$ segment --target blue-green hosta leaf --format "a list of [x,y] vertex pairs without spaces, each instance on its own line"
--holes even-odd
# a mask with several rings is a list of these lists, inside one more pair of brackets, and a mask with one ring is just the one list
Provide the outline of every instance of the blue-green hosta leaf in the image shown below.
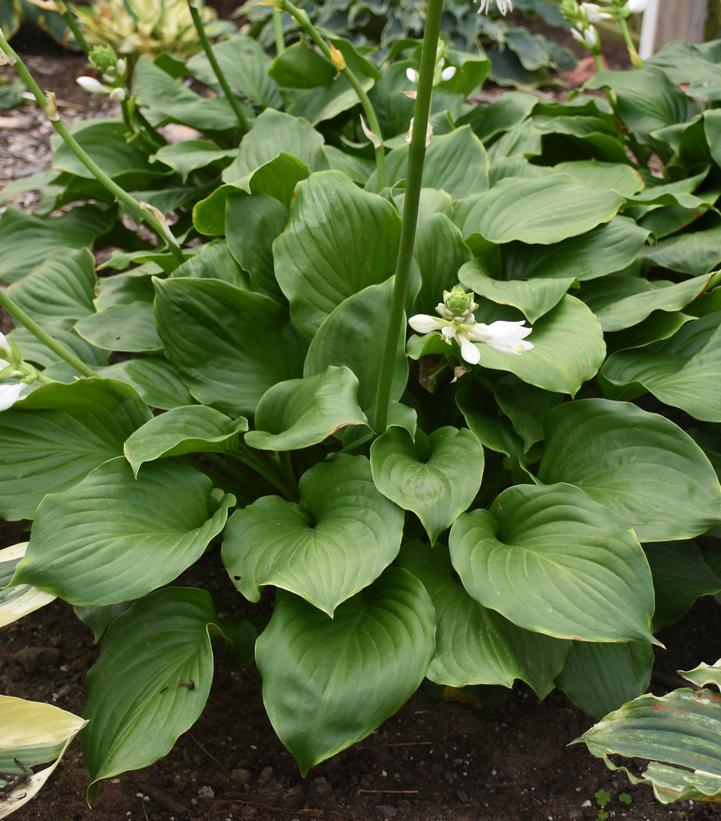
[[[245,290],[248,290],[248,279],[235,260],[230,250],[229,243],[223,240],[215,240],[196,247],[192,256],[188,257],[185,261],[171,272],[170,277],[175,278],[185,277],[221,280]],[[152,302],[154,291],[151,280],[150,286],[152,292],[148,301]]]
[[72,322],[94,313],[93,301],[97,280],[93,255],[86,249],[70,250],[60,256],[53,256],[9,287],[7,293],[14,301],[36,321],[44,325],[47,322]]
[[331,365],[324,372],[301,379],[288,380],[274,385],[260,398],[255,415],[255,429],[246,435],[245,440],[249,446],[263,450],[280,451],[298,450],[319,443],[344,427],[364,424],[368,421],[357,400],[358,379],[350,369],[344,366],[339,367]]
[[631,197],[642,190],[645,186],[642,176],[630,165],[623,163],[616,163],[600,162],[596,160],[580,160],[560,163],[554,166],[554,172],[568,174],[590,189],[614,191],[624,197]]
[[209,631],[218,621],[210,596],[204,589],[170,587],[157,591],[138,601],[110,625],[102,641],[100,656],[89,672],[87,682],[88,696],[84,714],[90,723],[80,739],[91,782],[87,795],[92,801],[99,781],[128,771],[148,766],[168,753],[180,735],[188,730],[199,717],[206,703],[212,682],[214,665]]
[[175,368],[165,359],[160,357],[146,357],[125,360],[101,369],[100,375],[131,385],[148,405],[165,410],[192,403],[193,399],[187,390]]
[[447,549],[441,544],[431,550],[427,545],[417,542],[403,546],[398,562],[420,579],[430,595],[436,612],[436,650],[426,676],[433,682],[452,687],[463,687],[471,685],[496,685],[512,687],[515,680],[522,680],[529,684],[541,699],[554,689],[554,680],[563,667],[571,643],[531,632],[518,627],[493,610],[484,607],[467,594],[453,569]]
[[545,450],[537,478],[544,483],[567,482],[576,485],[605,507],[609,516],[621,527],[634,529],[642,542],[683,540],[703,533],[721,520],[721,488],[711,465],[701,449],[687,434],[668,419],[641,409],[632,404],[601,399],[585,399],[557,406],[547,415]]
[[474,197],[463,210],[463,219],[459,225],[465,238],[477,232],[492,243],[499,244],[518,241],[530,244],[552,245],[568,238],[584,234],[602,223],[608,223],[616,214],[624,199],[619,194],[609,191],[599,191],[587,188],[568,175],[556,174],[534,179],[514,178],[502,180],[491,189]]
[[573,641],[564,667],[557,680],[557,685],[575,706],[597,719],[620,707],[626,702],[643,694],[649,686],[654,659],[652,647],[648,642],[634,642],[615,644],[603,644]]
[[420,290],[415,300],[413,313],[433,313],[444,290],[449,290],[459,282],[459,269],[471,258],[471,253],[459,230],[444,213],[433,212],[419,218],[414,247],[414,258],[419,270],[421,282]]
[[15,568],[26,552],[28,542],[23,542],[0,550],[0,628],[18,620],[53,601],[55,596],[27,585],[6,586],[14,574]]
[[721,594],[721,579],[709,566],[699,548],[693,541],[646,544],[644,548],[653,574],[656,603],[654,618],[654,629],[659,630],[671,625],[680,620],[700,596]]
[[[271,619],[256,645],[256,659],[263,681],[263,700],[272,725],[283,743],[298,761],[302,773],[364,738],[401,707],[422,682],[433,655],[435,624],[433,604],[423,585],[409,571],[391,567],[372,587],[342,605],[332,619],[295,596],[280,592]],[[313,716],[312,733],[308,728],[308,716]]]
[[[369,286],[346,299],[328,315],[310,343],[304,366],[305,377],[323,373],[330,365],[345,366],[358,377],[358,403],[370,419],[374,418],[378,383],[378,364],[381,360],[387,328],[387,313],[392,294],[392,278],[383,283]],[[396,355],[391,394],[391,401],[401,400],[408,378],[408,363],[405,356],[403,339],[399,339]]]
[[513,377],[506,377],[491,384],[492,390],[500,409],[508,416],[517,434],[522,438],[525,452],[538,442],[542,441],[544,437],[544,418],[550,409],[561,403],[564,399],[561,395],[541,390],[521,382]]
[[163,146],[154,155],[155,160],[168,166],[180,176],[184,183],[192,172],[211,166],[215,167],[225,164],[236,157],[238,149],[222,149],[214,142],[204,139],[194,139]]
[[671,338],[648,347],[613,354],[606,362],[602,370],[603,377],[613,384],[621,386],[639,384],[665,404],[680,408],[695,418],[703,421],[721,422],[721,313],[715,312],[685,325]]
[[[482,143],[474,134],[469,126],[463,126],[447,134],[443,134],[434,138],[426,153],[423,177],[423,187],[443,190],[458,199],[486,190],[488,186],[488,157]],[[408,156],[409,146],[405,144],[387,154],[386,165],[385,186],[392,186],[407,177]],[[366,185],[369,190],[378,191],[377,173],[374,173]]]
[[150,418],[150,411],[131,386],[108,379],[85,379],[69,384],[54,383],[42,386],[12,408],[0,414],[0,517],[12,520],[33,518],[37,507],[45,495],[69,488],[101,464],[122,454],[123,444],[127,437]]
[[395,558],[400,548],[403,526],[403,513],[376,490],[371,477],[370,467],[365,457],[338,456],[333,461],[316,465],[302,476],[299,483],[300,502],[295,504],[274,496],[264,497],[232,515],[226,529],[222,550],[223,562],[240,593],[253,602],[260,600],[260,586],[271,585],[293,592],[331,616],[338,605],[374,581]]
[[644,263],[678,272],[685,275],[701,275],[716,269],[721,261],[721,252],[719,248],[721,241],[721,222],[717,218],[714,224],[701,230],[689,231],[663,239],[655,245],[646,249],[642,257]]
[[[261,108],[278,108],[282,106],[283,100],[277,85],[267,72],[272,62],[255,38],[244,35],[237,35],[213,44],[213,53],[233,91],[244,95]],[[192,57],[187,64],[188,71],[201,82],[220,91],[216,76],[206,56],[201,52]]]
[[165,461],[148,464],[136,480],[126,460],[120,457],[105,463],[69,489],[48,495],[38,509],[26,555],[18,567],[12,583],[31,584],[76,605],[102,605],[132,600],[172,581],[201,556],[212,539],[223,530],[229,509],[235,502],[234,497],[213,489],[209,478],[192,467],[176,462]]
[[602,225],[579,237],[573,237],[555,245],[547,246],[512,243],[502,248],[502,270],[506,279],[525,279],[537,276],[547,279],[573,277],[580,281],[591,280],[624,270],[634,262],[641,252],[650,233],[626,217],[618,216],[606,224]]
[[232,450],[237,444],[241,433],[248,431],[248,421],[243,416],[233,420],[213,408],[199,404],[175,408],[151,419],[128,438],[124,446],[124,453],[136,477],[141,466],[145,463],[168,457],[201,452],[222,452]]
[[476,510],[459,517],[451,530],[450,541],[451,560],[469,594],[484,606],[496,610],[520,627],[555,637],[597,642],[652,641],[650,626],[654,603],[651,573],[642,549],[631,530],[623,530],[609,519],[606,510],[578,488],[566,483],[550,486],[517,485],[504,491],[488,510]]
[[134,302],[136,303],[114,305],[100,312],[88,315],[75,324],[74,329],[83,339],[102,350],[124,352],[156,352],[162,350],[163,342],[156,329],[152,302]]
[[270,298],[241,289],[221,281],[191,278],[173,278],[165,281],[156,279],[156,322],[169,360],[179,371],[191,394],[200,402],[213,405],[233,416],[254,414],[257,403],[266,390],[281,381],[301,374],[305,345],[288,320],[286,309]]
[[584,383],[593,378],[603,363],[606,351],[601,328],[594,316],[584,303],[572,296],[565,295],[554,309],[540,318],[534,325],[529,340],[534,345],[534,349],[515,355],[502,354],[483,344],[479,345],[481,367],[513,373],[524,382],[552,392],[575,395]]
[[369,286],[383,282],[393,273],[400,234],[400,218],[395,208],[381,197],[361,190],[340,172],[328,171],[315,174],[298,186],[287,228],[275,241],[273,247],[276,277],[291,306],[291,314],[297,326],[310,337],[316,332],[324,320],[343,300]]
[[659,310],[671,312],[681,310],[703,294],[713,283],[713,276],[703,275],[677,283],[657,280],[650,282],[643,278],[619,277],[609,278],[584,286],[582,293],[584,300],[596,316],[605,332],[619,331],[636,325],[650,316],[652,312]]
[[[664,804],[682,800],[718,801],[721,796],[721,697],[709,690],[684,689],[674,691],[663,697],[645,695],[626,704],[618,710],[606,716],[576,741],[585,743],[592,755],[603,759],[609,769],[624,771],[632,783],[652,785],[657,800]],[[639,777],[625,767],[614,763],[610,756],[621,756],[650,762]]]
[[459,281],[480,296],[498,304],[511,306],[519,309],[532,324],[555,307],[563,298],[575,281],[574,277],[560,278],[551,278],[537,277],[527,280],[500,280],[492,278],[489,274],[486,265],[477,258],[465,263],[458,273]]
[[470,506],[480,488],[483,474],[484,458],[482,445],[469,430],[444,427],[434,431],[428,436],[418,429],[414,441],[404,429],[391,428],[375,441],[371,448],[371,467],[375,485],[382,494],[405,510],[410,510],[418,516],[433,544],[441,533],[453,524],[457,517]]
[[[31,800],[39,791],[56,768],[69,744],[86,723],[82,718],[52,705],[1,695],[0,703],[0,817],[5,818]],[[25,769],[46,765],[31,775]],[[13,788],[13,778],[17,779]]]
[[52,218],[34,216],[9,208],[0,218],[0,246],[4,249],[0,265],[0,282],[12,283],[29,273],[36,267],[46,262],[61,251],[79,250],[91,245],[95,239],[110,228],[115,218],[112,212],[103,212],[95,205],[86,205],[72,210],[58,217]]

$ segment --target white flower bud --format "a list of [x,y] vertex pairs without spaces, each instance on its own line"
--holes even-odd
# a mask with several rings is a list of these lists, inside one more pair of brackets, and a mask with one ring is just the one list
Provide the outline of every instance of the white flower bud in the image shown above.
[[110,93],[111,89],[93,77],[85,76],[79,76],[76,81],[86,92],[93,94],[106,94]]
[[109,95],[110,99],[111,99],[117,102],[123,102],[126,98],[127,95],[125,89],[121,87],[117,87],[112,90]]
[[418,72],[414,69],[408,66],[405,73],[408,80],[413,83],[417,84],[419,76]]
[[633,14],[641,13],[645,12],[648,4],[648,0],[628,0],[626,8]]
[[456,72],[456,67],[452,66],[448,66],[441,71],[441,77],[442,81],[449,81],[455,76]]

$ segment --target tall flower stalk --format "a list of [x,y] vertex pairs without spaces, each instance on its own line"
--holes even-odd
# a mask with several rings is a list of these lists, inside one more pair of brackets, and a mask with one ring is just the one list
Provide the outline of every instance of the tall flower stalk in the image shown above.
[[443,0],[429,0],[422,49],[412,130],[408,155],[407,181],[404,200],[402,226],[390,312],[379,376],[375,410],[374,429],[381,434],[387,427],[395,355],[400,337],[405,332],[404,311],[408,291],[418,216],[426,149],[426,138],[429,120],[443,5]]

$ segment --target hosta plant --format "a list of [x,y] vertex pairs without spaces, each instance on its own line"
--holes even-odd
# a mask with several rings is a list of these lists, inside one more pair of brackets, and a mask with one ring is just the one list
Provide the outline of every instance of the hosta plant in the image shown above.
[[[104,83],[132,107],[123,117],[63,126],[52,94],[45,94],[3,38],[0,45],[57,130],[52,170],[26,184],[44,187],[40,217],[9,208],[0,219],[0,301],[16,325],[0,342],[0,517],[28,523],[28,540],[0,554],[0,624],[6,624],[57,598],[69,604],[101,641],[82,720],[67,716],[36,758],[0,732],[3,802],[13,801],[79,730],[93,799],[98,782],[162,758],[201,714],[212,684],[214,646],[224,640],[235,660],[258,664],[269,720],[304,772],[370,734],[426,681],[454,688],[522,683],[543,699],[556,687],[595,720],[640,696],[648,689],[659,631],[678,620],[700,596],[720,593],[721,307],[718,196],[721,189],[719,45],[673,44],[640,70],[598,74],[583,92],[563,103],[515,92],[481,107],[464,102],[486,81],[490,62],[439,41],[442,0],[429,0],[423,44],[407,42],[389,62],[321,30],[287,0],[278,0],[277,17],[288,14],[304,34],[271,58],[251,38],[236,36],[186,61],[142,58],[132,67],[106,62]],[[208,592],[176,581],[203,557],[223,565],[252,623],[220,618]],[[711,746],[701,762],[663,759],[702,772],[674,794],[698,799],[717,794],[704,775],[718,773],[718,750]],[[594,729],[584,738],[592,750],[657,752],[648,745],[618,746]],[[161,128],[171,122],[197,130],[182,142],[167,144]],[[676,715],[691,703],[683,694],[668,702]],[[18,704],[0,702],[1,726]],[[622,724],[630,708],[607,719]]]

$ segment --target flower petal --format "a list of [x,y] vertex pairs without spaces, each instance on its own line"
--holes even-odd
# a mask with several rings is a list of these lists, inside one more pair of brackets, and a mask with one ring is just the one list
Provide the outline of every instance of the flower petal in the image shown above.
[[456,337],[459,342],[461,350],[461,355],[464,360],[470,364],[477,365],[480,361],[480,352],[476,346],[470,340],[466,335],[459,335]]
[[444,327],[443,321],[436,317],[420,314],[409,318],[408,323],[413,330],[419,333],[424,334],[430,333],[438,330]]
[[0,411],[7,410],[21,398],[29,387],[22,383],[11,383],[9,384],[0,384]]

